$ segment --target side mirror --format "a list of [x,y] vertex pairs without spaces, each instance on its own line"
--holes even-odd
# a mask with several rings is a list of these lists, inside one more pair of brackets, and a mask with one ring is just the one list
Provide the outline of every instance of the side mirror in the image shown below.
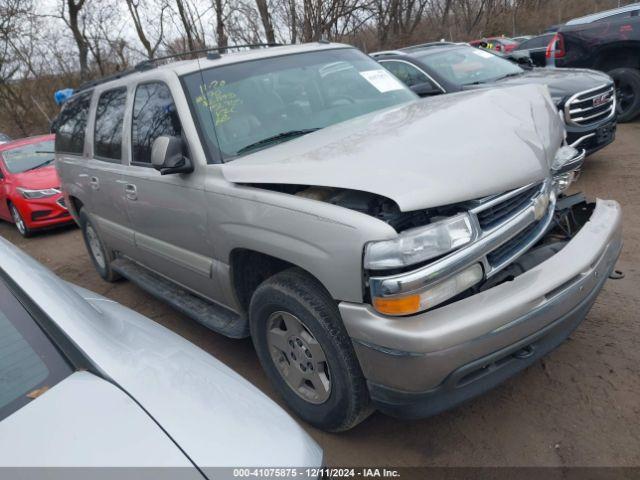
[[191,161],[185,154],[185,148],[183,140],[179,137],[175,136],[160,136],[153,141],[151,153],[151,161],[152,165],[156,170],[160,171],[161,175],[179,173],[189,173],[193,171],[193,165]]
[[410,89],[415,93],[421,97],[425,97],[428,96],[441,94],[443,93],[439,88],[428,82],[412,85]]

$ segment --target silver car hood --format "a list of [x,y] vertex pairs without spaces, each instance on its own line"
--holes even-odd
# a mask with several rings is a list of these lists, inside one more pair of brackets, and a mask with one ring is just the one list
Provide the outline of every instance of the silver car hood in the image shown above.
[[202,468],[232,466],[319,466],[322,461],[322,450],[283,409],[243,378],[225,365],[190,342],[153,321],[115,302],[60,280],[54,274],[4,239],[0,238],[0,267],[60,328],[75,345],[91,360],[102,375],[117,384],[139,403],[196,465]]
[[223,175],[229,182],[255,184],[295,184],[334,187],[370,192],[393,199],[403,211],[441,206],[503,192],[548,177],[550,162],[564,139],[564,128],[546,87],[537,84],[477,92],[465,92],[419,100],[359,117],[237,159],[222,166]]

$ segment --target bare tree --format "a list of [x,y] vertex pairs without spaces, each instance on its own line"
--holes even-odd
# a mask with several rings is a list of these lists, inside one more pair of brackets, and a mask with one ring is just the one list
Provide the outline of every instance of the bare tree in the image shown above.
[[89,66],[88,61],[89,47],[80,24],[80,13],[85,3],[85,0],[62,0],[60,16],[69,28],[70,28],[78,49],[80,70],[80,76],[83,80],[88,78],[89,74]]
[[145,50],[146,54],[149,59],[153,59],[159,47],[163,41],[164,35],[164,16],[165,12],[169,6],[163,3],[160,7],[160,12],[157,24],[158,35],[152,45],[148,32],[145,32],[143,21],[140,14],[140,0],[126,0],[127,6],[135,27],[136,33]]
[[275,35],[270,12],[268,2],[267,0],[256,0],[256,4],[260,15],[266,38],[267,43],[275,43]]

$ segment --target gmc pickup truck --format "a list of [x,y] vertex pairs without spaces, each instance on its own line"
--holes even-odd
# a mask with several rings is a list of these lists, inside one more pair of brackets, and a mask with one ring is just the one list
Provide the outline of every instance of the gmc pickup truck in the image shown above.
[[[640,115],[640,17],[631,13],[624,13],[598,17],[578,22],[578,18],[560,27],[550,42],[547,51],[547,66],[595,69],[608,73],[615,81],[617,100],[617,120],[622,123],[631,121]],[[596,95],[592,100],[592,105],[587,105],[585,100],[579,100],[575,106],[576,114],[586,108],[596,108],[592,115],[598,115],[598,105],[599,99]]]

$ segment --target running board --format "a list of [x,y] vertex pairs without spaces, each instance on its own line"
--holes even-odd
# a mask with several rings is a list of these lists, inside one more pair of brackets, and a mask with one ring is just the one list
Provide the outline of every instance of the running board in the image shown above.
[[223,307],[200,298],[184,288],[145,268],[132,261],[125,258],[118,258],[111,263],[112,269],[150,294],[168,304],[175,309],[212,330],[232,338],[244,338],[249,336],[248,323],[245,318]]

